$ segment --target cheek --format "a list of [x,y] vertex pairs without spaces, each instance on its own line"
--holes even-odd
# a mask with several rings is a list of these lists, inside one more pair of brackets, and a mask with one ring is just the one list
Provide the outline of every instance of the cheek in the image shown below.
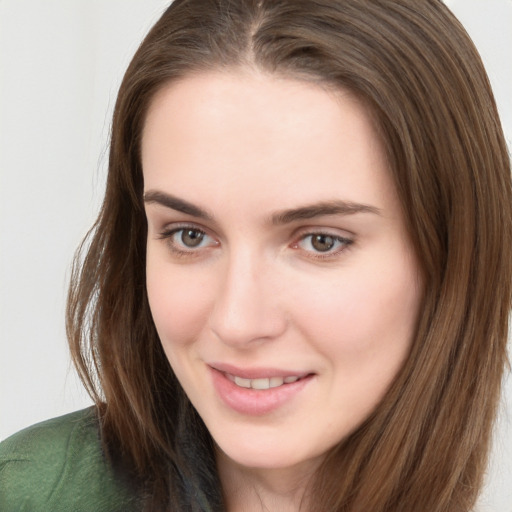
[[173,346],[185,345],[196,339],[204,324],[209,306],[208,291],[209,287],[207,282],[199,276],[192,277],[183,269],[178,266],[174,267],[170,265],[151,258],[148,253],[148,262],[146,271],[147,279],[147,291],[150,308],[157,331],[166,352]]
[[305,283],[303,293],[296,293],[295,310],[307,312],[300,321],[301,330],[307,333],[308,338],[314,341],[316,348],[336,364],[345,364],[349,373],[369,366],[380,373],[380,368],[396,367],[397,363],[402,361],[408,351],[415,331],[421,295],[421,287],[417,278],[416,267],[408,258],[395,258],[394,264],[366,265],[360,269],[351,269],[338,278],[319,286],[319,280],[315,283]]
[[296,307],[309,311],[301,323],[301,328],[317,351],[323,355],[325,374],[331,377],[329,389],[331,408],[337,418],[332,421],[333,436],[340,430],[345,434],[351,431],[365,419],[380,402],[405,361],[414,337],[421,293],[413,267],[388,269],[388,273],[373,271],[347,273],[342,285],[324,286],[308,305],[304,302]]

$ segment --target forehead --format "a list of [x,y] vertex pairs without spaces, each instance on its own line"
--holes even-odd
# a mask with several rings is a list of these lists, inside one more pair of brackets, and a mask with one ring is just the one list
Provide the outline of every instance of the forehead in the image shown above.
[[[359,100],[349,91],[316,81],[280,76],[252,69],[236,68],[231,70],[221,71],[196,72],[163,86],[155,95],[150,103],[143,132],[144,137],[152,120],[160,118],[159,113],[164,109],[177,115],[187,112],[187,116],[176,119],[183,126],[188,120],[195,121],[196,116],[200,116],[203,123],[207,120],[221,124],[225,121],[236,122],[246,128],[257,122],[266,122],[269,129],[282,129],[291,122],[295,127],[310,130],[324,121],[332,120],[333,108],[336,104],[345,110],[351,105],[351,116],[356,114],[366,122],[367,112]],[[276,109],[279,104],[282,108]]]
[[[367,109],[348,91],[330,89],[315,83],[249,71],[237,72],[211,72],[192,75],[166,86],[155,95],[147,114],[142,141],[142,160],[146,188],[176,189],[197,197],[202,189],[223,197],[227,190],[241,198],[243,189],[265,187],[265,199],[284,194],[295,194],[297,201],[329,200],[335,198],[378,202],[382,190],[389,188],[389,176],[380,142]],[[349,193],[366,197],[344,197]],[[321,194],[326,197],[309,197]]]

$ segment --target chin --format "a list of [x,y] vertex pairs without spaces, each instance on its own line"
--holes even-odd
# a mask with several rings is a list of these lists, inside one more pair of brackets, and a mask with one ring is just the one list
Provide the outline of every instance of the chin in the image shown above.
[[[244,432],[240,437],[227,432],[214,438],[221,455],[240,466],[256,469],[282,470],[304,464],[308,466],[311,462],[316,466],[323,458],[328,448],[320,447],[316,450],[299,439],[291,439],[283,440],[282,433],[271,435],[256,435],[252,428],[253,432],[249,433]],[[303,450],[307,447],[307,451]]]

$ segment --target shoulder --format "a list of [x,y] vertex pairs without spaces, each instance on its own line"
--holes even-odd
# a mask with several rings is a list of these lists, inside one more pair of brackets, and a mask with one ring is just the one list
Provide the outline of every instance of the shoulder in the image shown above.
[[79,512],[97,511],[136,510],[136,497],[131,495],[129,487],[122,478],[115,473],[103,452],[99,432],[99,423],[93,407],[37,424],[21,431],[0,443],[0,510],[13,511],[29,510],[34,512],[50,510],[55,511],[73,510]]

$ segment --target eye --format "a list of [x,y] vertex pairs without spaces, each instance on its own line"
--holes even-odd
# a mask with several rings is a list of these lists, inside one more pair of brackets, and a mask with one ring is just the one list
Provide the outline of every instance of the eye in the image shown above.
[[197,229],[182,229],[174,233],[176,238],[177,237],[180,243],[181,243],[188,248],[195,248],[201,245],[206,237],[205,233]]
[[326,252],[331,250],[335,245],[337,241],[333,236],[322,234],[316,234],[312,235],[308,235],[309,241],[310,246],[315,250],[319,252]]
[[159,238],[166,240],[172,252],[178,255],[188,255],[196,252],[201,249],[218,245],[218,242],[202,230],[198,228],[190,226],[185,226],[166,230],[161,233]]
[[337,254],[353,243],[353,240],[340,236],[327,233],[317,232],[319,233],[310,233],[302,236],[302,238],[295,244],[295,248],[299,248],[304,250],[317,256],[329,257]]

